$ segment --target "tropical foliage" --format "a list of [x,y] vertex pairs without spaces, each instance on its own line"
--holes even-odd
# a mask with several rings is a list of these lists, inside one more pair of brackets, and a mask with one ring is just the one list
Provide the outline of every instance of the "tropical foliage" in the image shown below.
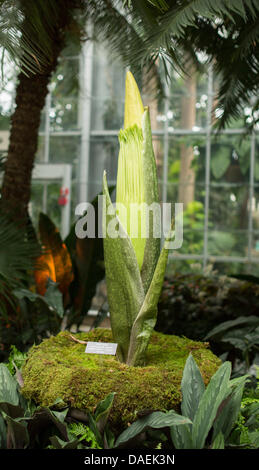
[[173,410],[167,412],[159,411],[145,413],[119,435],[111,431],[109,424],[109,416],[116,395],[111,393],[97,405],[93,414],[86,410],[74,410],[64,406],[61,399],[57,399],[51,408],[41,407],[21,396],[23,381],[20,369],[26,357],[14,349],[7,365],[0,363],[0,448],[15,449],[37,448],[54,449],[89,449],[136,448],[189,449],[258,448],[259,444],[258,421],[259,417],[258,388],[252,390],[245,387],[249,377],[243,376],[238,379],[230,380],[231,366],[227,361],[219,368],[205,388],[200,372],[191,354],[186,361],[181,384],[182,396],[181,415]]
[[[231,368],[230,363],[225,362],[212,377],[206,390],[200,372],[191,354],[186,362],[181,383],[182,398],[181,409],[181,416],[174,412],[169,412],[165,414],[159,412],[155,412],[148,416],[139,420],[121,434],[116,442],[116,446],[120,446],[138,435],[148,427],[155,428],[159,428],[170,427],[170,432],[173,445],[175,449],[201,449],[206,448],[219,449],[223,449],[238,416],[244,387],[247,377],[244,376],[238,379],[230,380]],[[172,421],[170,424],[170,416]]]
[[226,360],[231,360],[233,368],[237,374],[246,372],[254,361],[257,362],[258,346],[258,326],[259,322],[258,311],[259,306],[258,299],[259,290],[253,279],[241,280],[225,276],[219,276],[217,272],[206,275],[191,273],[184,274],[175,273],[173,279],[166,277],[158,305],[158,313],[156,329],[164,333],[182,335],[198,340],[209,340],[212,351]]
[[[75,234],[75,227],[73,223],[70,232],[65,241],[62,240],[58,230],[46,214],[40,214],[39,223],[39,238],[38,242],[33,231],[33,239],[25,237],[25,232],[17,229],[15,224],[8,222],[2,217],[3,222],[0,229],[0,236],[2,240],[0,255],[0,273],[1,281],[0,285],[1,293],[0,332],[1,354],[4,358],[8,354],[10,345],[15,345],[22,351],[27,350],[33,343],[37,343],[50,334],[56,334],[60,329],[63,320],[64,327],[69,327],[73,324],[79,326],[90,307],[92,298],[95,293],[97,283],[104,278],[103,252],[102,239],[78,239]],[[97,208],[97,199],[93,202]]]
[[[139,34],[143,39],[143,46],[141,50],[134,48],[135,62],[139,62],[141,58],[144,63],[151,59],[155,62],[158,57],[162,58],[166,67],[166,60],[178,69],[184,69],[186,58],[191,57],[194,63],[199,67],[199,53],[203,53],[220,78],[217,100],[217,108],[221,109],[221,116],[217,123],[223,128],[231,119],[239,116],[245,103],[250,99],[251,95],[257,95],[258,89],[258,68],[259,64],[258,38],[259,6],[257,0],[222,0],[215,2],[208,0],[171,2],[165,1],[156,1],[140,2],[133,0],[127,3],[138,27]],[[254,103],[254,112],[258,107],[257,99]],[[254,119],[259,119],[255,112]]]

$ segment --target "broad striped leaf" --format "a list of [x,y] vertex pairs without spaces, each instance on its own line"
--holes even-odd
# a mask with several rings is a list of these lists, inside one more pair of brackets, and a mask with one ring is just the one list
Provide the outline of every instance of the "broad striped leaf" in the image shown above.
[[160,429],[166,427],[170,427],[174,425],[183,425],[191,423],[189,419],[178,414],[172,410],[166,413],[160,411],[154,412],[147,416],[138,420],[135,422],[119,436],[116,442],[115,447],[124,444],[138,435],[143,432],[146,428],[150,427],[156,429]]
[[8,448],[17,449],[25,449],[29,444],[30,440],[28,431],[27,427],[27,423],[20,418],[14,419],[9,416],[6,415],[5,418],[7,425],[7,435],[9,435],[10,439]]
[[[145,108],[142,121],[143,143],[143,171],[146,176],[144,180],[145,201],[149,207],[154,203],[158,203],[158,194],[157,173],[152,142],[152,134],[149,111]],[[148,216],[149,224],[148,238],[146,240],[143,263],[141,271],[141,276],[145,293],[147,292],[153,277],[160,252],[160,238],[154,237],[156,230],[159,231],[160,219],[156,214],[150,211]]]
[[222,432],[219,432],[214,440],[211,448],[214,449],[224,449],[225,445],[224,438],[224,436]]
[[177,449],[193,449],[193,446],[192,437],[190,429],[191,429],[191,424],[180,425],[175,425],[170,428],[171,439],[172,439],[174,446]]
[[259,323],[259,319],[257,316],[251,315],[252,316],[244,317],[239,317],[234,320],[230,320],[222,323],[214,328],[208,333],[204,339],[207,340],[212,337],[216,336],[218,334],[225,332],[230,329],[236,326],[239,326],[247,324],[249,325],[253,325],[257,326]]
[[17,390],[17,383],[13,376],[10,373],[8,369],[4,364],[0,364],[0,403],[8,403],[12,405],[17,406],[19,403],[19,396]]
[[[117,352],[119,357],[122,362],[126,362],[130,338],[131,329],[135,319],[139,312],[144,300],[144,293],[137,258],[130,239],[120,223],[110,199],[105,172],[104,171],[103,182],[104,206],[103,210],[104,254],[106,277],[109,307],[111,318],[111,323],[113,338],[119,345]],[[123,235],[116,238],[110,238],[108,230],[109,224],[113,224],[116,223],[118,228]]]
[[143,365],[145,358],[145,352],[151,335],[156,322],[157,314],[157,305],[160,295],[164,278],[164,275],[167,263],[168,255],[168,249],[165,248],[167,240],[160,254],[156,269],[149,288],[142,306],[133,324],[130,339],[130,344],[127,361],[127,364],[132,365]]
[[193,420],[199,405],[202,396],[205,390],[205,386],[199,369],[196,363],[191,354],[190,354],[187,360],[184,368],[182,380],[181,385],[182,397],[181,410],[183,415],[188,417]]
[[225,362],[212,377],[204,393],[200,400],[199,406],[193,421],[192,432],[192,437],[195,448],[200,449],[204,448],[206,439],[216,417],[218,409],[220,405],[229,393],[229,382],[231,371],[231,362]]
[[108,394],[106,398],[100,402],[98,404],[95,411],[94,416],[96,420],[98,430],[102,433],[103,432],[108,418],[113,404],[115,393],[113,392]]
[[242,397],[245,383],[248,377],[247,375],[234,380],[230,381],[229,388],[233,389],[231,394],[225,405],[220,412],[217,417],[213,426],[213,438],[218,435],[219,432],[221,432],[226,440],[230,433],[237,419],[241,404]]

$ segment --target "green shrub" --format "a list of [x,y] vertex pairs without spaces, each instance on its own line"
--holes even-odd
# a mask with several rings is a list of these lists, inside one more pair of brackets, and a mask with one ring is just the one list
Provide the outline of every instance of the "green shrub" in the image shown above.
[[[226,276],[190,274],[175,274],[174,278],[165,280],[158,307],[158,315],[155,329],[166,334],[182,335],[195,340],[205,339],[210,332],[224,322],[237,320],[237,324],[231,327],[231,335],[229,335],[230,330],[226,324],[227,329],[222,328],[222,334],[209,337],[211,348],[215,354],[220,355],[225,353],[224,359],[231,359],[233,366],[237,359],[246,361],[248,366],[252,363],[258,350],[258,344],[259,336],[256,330],[259,324],[259,285],[251,282],[234,279]],[[243,324],[238,322],[239,317],[244,317]],[[258,317],[258,323],[256,319],[250,321],[251,317]],[[255,332],[254,338],[250,336]],[[245,335],[249,335],[246,341]]]

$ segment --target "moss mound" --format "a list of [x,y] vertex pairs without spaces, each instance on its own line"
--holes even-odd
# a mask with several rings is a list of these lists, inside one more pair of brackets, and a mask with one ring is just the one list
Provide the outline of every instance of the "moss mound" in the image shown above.
[[[85,354],[85,344],[80,344],[72,340],[68,332],[61,332],[56,336],[45,340],[39,345],[31,348],[28,359],[22,370],[24,381],[23,393],[25,397],[34,399],[40,405],[51,406],[58,397],[73,408],[92,411],[99,401],[103,399],[110,392],[116,392],[114,403],[111,414],[111,426],[118,431],[124,428],[136,419],[138,413],[146,409],[155,410],[166,410],[173,409],[178,410],[181,399],[180,387],[183,369],[188,356],[191,351],[199,367],[206,385],[217,369],[221,362],[208,348],[208,343],[197,342],[184,338],[154,332],[147,350],[147,365],[143,367],[131,367],[121,363],[114,356]],[[111,330],[100,328],[88,333],[81,333],[76,335],[77,339],[93,341],[112,342]]]

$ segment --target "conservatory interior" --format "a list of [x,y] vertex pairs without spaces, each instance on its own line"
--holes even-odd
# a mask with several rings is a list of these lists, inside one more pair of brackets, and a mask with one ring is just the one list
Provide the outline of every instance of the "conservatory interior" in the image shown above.
[[[87,19],[86,40],[69,42],[62,48],[50,78],[40,116],[26,221],[5,211],[9,154],[15,146],[15,117],[19,104],[17,96],[23,58],[13,58],[11,49],[3,55],[0,102],[0,246],[0,449],[116,449],[159,449],[160,453],[178,449],[259,449],[259,141],[258,80],[237,113],[222,126],[218,125],[223,115],[221,97],[222,77],[206,52],[201,50],[196,55],[199,68],[188,58],[182,71],[168,55],[158,54],[150,67],[137,67],[116,54],[102,35],[88,34],[96,27]],[[182,204],[183,241],[174,249],[165,249],[176,230],[155,239],[149,225],[144,247],[130,235],[113,203],[124,197],[171,205]],[[79,236],[76,227],[90,202],[97,212],[97,198],[101,194],[103,207],[124,233],[123,238]],[[241,0],[222,7],[222,16],[242,29],[243,25],[258,26],[258,4]],[[152,15],[166,22],[173,7],[168,1],[147,1]],[[132,22],[144,12],[133,2],[110,2],[117,15],[129,7]],[[187,33],[197,19],[197,12],[190,10],[190,17],[177,32],[176,39],[189,40]],[[253,67],[258,71],[258,31],[253,38]],[[220,10],[204,1],[216,16],[215,25],[219,24]],[[139,177],[142,194],[130,192]],[[99,8],[107,8],[108,1],[91,2]],[[24,69],[30,79],[36,71]],[[246,18],[242,16],[242,4],[248,13]],[[0,11],[8,1],[0,0]]]

